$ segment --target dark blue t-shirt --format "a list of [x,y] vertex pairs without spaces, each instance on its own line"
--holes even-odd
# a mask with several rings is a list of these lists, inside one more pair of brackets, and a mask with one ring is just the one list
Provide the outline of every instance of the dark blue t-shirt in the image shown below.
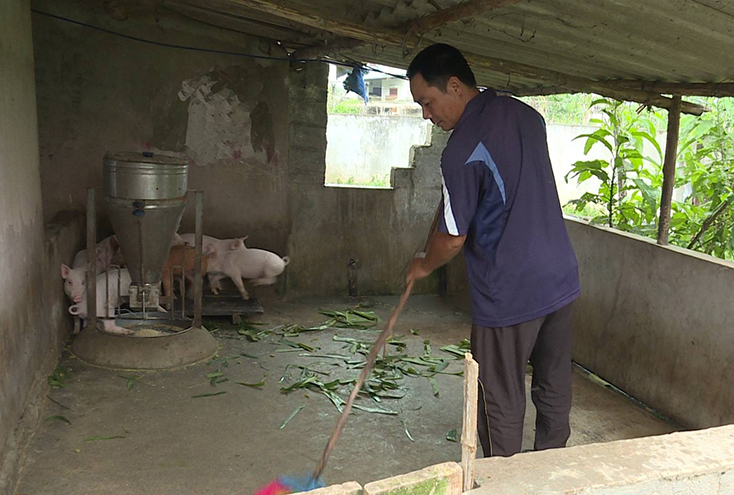
[[465,253],[474,323],[479,326],[494,327],[512,326],[550,314],[574,300],[580,294],[577,261],[565,227],[548,151],[544,120],[540,114],[517,99],[498,95],[491,89],[487,89],[468,103],[447,144],[441,160],[443,213],[438,230],[453,235],[467,235]]

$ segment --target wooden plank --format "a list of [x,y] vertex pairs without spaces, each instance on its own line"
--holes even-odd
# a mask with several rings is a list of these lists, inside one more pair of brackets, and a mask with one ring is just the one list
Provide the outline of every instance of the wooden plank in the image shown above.
[[330,18],[317,11],[298,11],[284,5],[277,4],[267,0],[230,0],[230,3],[268,14],[301,24],[326,31],[353,39],[361,40],[365,42],[392,45],[401,45],[405,36],[397,31],[382,29],[377,29],[345,19]]
[[281,41],[297,49],[307,46],[312,46],[319,37],[329,37],[329,33],[310,34],[300,32],[289,27],[285,27],[255,19],[244,17],[240,14],[206,8],[196,5],[175,1],[163,1],[162,6],[178,14],[201,23],[240,33]]
[[418,32],[422,33],[445,26],[444,25],[462,20],[494,10],[499,9],[516,3],[520,0],[467,0],[449,8],[441,10],[435,13],[428,15],[406,25],[406,27]]
[[478,385],[479,377],[478,364],[473,358],[471,353],[465,353],[464,388],[464,401],[462,434],[461,439],[462,449],[463,489],[463,493],[472,490],[474,485],[474,474],[477,446],[477,418],[478,396]]
[[[448,8],[407,23],[396,28],[405,33],[403,42],[406,46],[415,47],[420,41],[422,34],[454,22],[507,6],[518,2],[520,0],[467,0],[453,7]],[[341,38],[331,42],[298,51],[295,56],[301,59],[317,58],[355,49],[366,44],[363,40]]]
[[681,96],[673,96],[673,104],[668,113],[667,137],[663,170],[663,183],[661,200],[657,242],[661,245],[667,245],[669,233],[672,196],[675,182],[675,173],[679,134],[681,106]]
[[673,94],[693,96],[719,97],[734,96],[734,83],[729,82],[725,83],[681,83],[654,81],[612,80],[606,80],[605,85],[611,88],[639,90],[662,94]]

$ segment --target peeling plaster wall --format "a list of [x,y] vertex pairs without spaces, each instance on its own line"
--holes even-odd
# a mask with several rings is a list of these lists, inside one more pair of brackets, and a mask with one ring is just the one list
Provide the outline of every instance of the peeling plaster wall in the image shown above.
[[[293,68],[289,63],[254,60],[235,56],[193,52],[143,44],[35,14],[34,21],[44,215],[46,221],[63,209],[83,209],[87,186],[102,187],[102,159],[107,150],[166,150],[190,157],[190,187],[205,190],[204,232],[218,237],[249,236],[248,246],[266,248],[291,257],[284,282],[292,293],[347,294],[347,262],[356,259],[358,288],[361,295],[401,292],[409,260],[422,247],[439,198],[438,161],[444,144],[414,150],[423,167],[394,170],[394,190],[374,190],[325,187],[327,66],[318,63]],[[129,35],[167,43],[257,54],[282,54],[274,43],[201,24],[163,9],[154,11],[123,6],[109,14],[101,3],[85,0],[58,2],[35,0],[34,7]],[[184,215],[182,231],[193,231],[193,204]],[[435,276],[417,287],[418,292],[436,290],[439,282]],[[111,228],[104,219],[100,226],[100,238]]]
[[[85,209],[86,187],[102,187],[103,157],[107,151],[168,151],[191,157],[189,188],[205,191],[205,229],[208,234],[222,237],[248,235],[255,246],[281,251],[285,248],[287,234],[286,205],[287,108],[285,95],[288,64],[213,53],[205,53],[145,44],[36,14],[33,18],[35,48],[44,215],[46,222],[63,209]],[[107,12],[109,2],[36,0],[34,8],[132,36],[165,43],[228,51],[267,55],[275,45],[253,37],[196,22],[160,7],[156,10],[139,1],[126,2]],[[192,202],[184,216],[182,231],[193,231],[194,208]],[[100,235],[106,234],[110,224],[102,220]]]
[[[357,263],[358,288],[360,295],[401,293],[405,285],[404,279],[410,261],[416,252],[422,250],[440,195],[438,166],[446,134],[435,135],[434,146],[413,148],[413,162],[421,165],[411,169],[393,169],[393,190],[324,186],[326,142],[326,99],[327,67],[311,64],[298,73],[292,73],[289,82],[290,116],[289,209],[293,224],[288,249],[293,261],[288,269],[289,290],[302,292],[346,295],[348,291],[348,261],[353,258]],[[416,285],[416,292],[437,291],[438,277],[433,276]]]

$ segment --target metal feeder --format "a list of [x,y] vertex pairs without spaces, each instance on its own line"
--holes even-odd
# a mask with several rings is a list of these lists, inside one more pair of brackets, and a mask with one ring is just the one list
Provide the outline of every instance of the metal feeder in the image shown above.
[[[203,193],[196,190],[196,251],[193,322],[186,316],[185,297],[182,293],[180,312],[174,311],[173,294],[167,295],[169,312],[161,312],[161,276],[171,245],[187,203],[188,162],[184,159],[150,153],[118,153],[104,156],[105,204],[129,272],[131,282],[128,293],[119,295],[114,314],[108,314],[108,303],[102,313],[96,309],[96,297],[88,297],[96,291],[95,265],[88,264],[87,279],[88,325],[72,344],[72,351],[81,359],[97,365],[120,368],[160,369],[189,364],[211,356],[216,350],[216,341],[201,325],[202,281],[202,243]],[[89,263],[96,263],[96,191],[91,188],[88,192],[87,245]],[[130,311],[120,309],[124,302],[130,307]]]

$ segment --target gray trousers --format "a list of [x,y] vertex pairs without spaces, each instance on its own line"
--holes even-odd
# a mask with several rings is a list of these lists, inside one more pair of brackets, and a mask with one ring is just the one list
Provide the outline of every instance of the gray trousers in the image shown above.
[[510,327],[489,328],[473,325],[471,335],[471,351],[479,366],[479,376],[478,433],[485,457],[494,456],[510,456],[521,451],[522,445],[524,416],[526,407],[525,386],[526,365],[529,361],[533,368],[531,394],[537,413],[534,449],[539,450],[564,447],[570,435],[569,417],[572,398],[572,369],[571,356],[572,334],[572,303],[546,316]]

